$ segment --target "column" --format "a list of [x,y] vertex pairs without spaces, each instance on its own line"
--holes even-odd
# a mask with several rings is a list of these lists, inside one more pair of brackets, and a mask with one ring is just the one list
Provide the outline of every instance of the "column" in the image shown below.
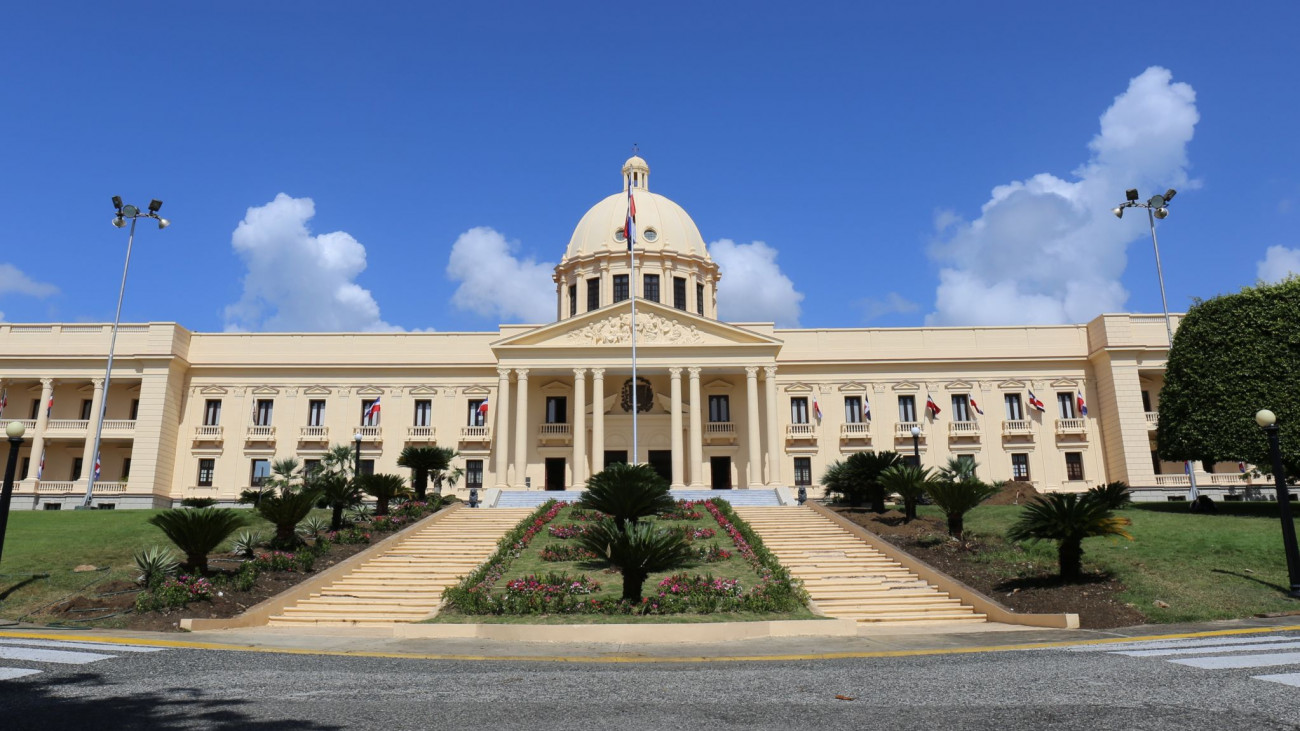
[[593,404],[592,437],[591,474],[600,473],[604,468],[604,403],[605,399],[604,382],[604,368],[592,368],[592,400]]
[[694,489],[704,487],[704,473],[702,447],[703,440],[701,422],[704,405],[701,401],[700,376],[702,368],[696,367],[688,368],[689,378],[690,414],[689,414],[691,485]]
[[574,391],[573,444],[572,489],[579,489],[585,484],[586,478],[587,457],[586,452],[586,422],[585,418],[586,402],[586,383],[585,379],[586,369],[582,368],[574,368]]
[[104,378],[92,379],[93,389],[91,412],[91,417],[88,422],[87,434],[83,450],[83,475],[88,479],[93,473],[95,459],[94,448],[95,435],[100,421],[100,411],[104,396]]
[[776,487],[781,485],[781,463],[782,457],[779,413],[777,403],[776,366],[765,366],[764,372],[766,391],[766,412],[768,476],[767,482],[771,486]]
[[759,403],[757,378],[758,366],[750,366],[745,368],[747,383],[747,482],[749,488],[762,488],[760,469],[760,446]]
[[669,368],[671,405],[670,420],[670,430],[672,455],[671,480],[671,488],[678,489],[685,487],[682,421],[682,409],[681,368]]
[[37,479],[37,475],[40,470],[40,465],[44,455],[45,441],[45,433],[48,423],[48,419],[46,407],[53,395],[54,380],[50,378],[41,378],[40,382],[42,386],[40,399],[32,443],[30,477]]
[[493,437],[492,445],[494,452],[494,470],[496,474],[496,488],[504,488],[508,487],[509,449],[509,412],[510,368],[497,368],[499,377],[497,399],[495,406],[495,433]]
[[531,441],[529,437],[528,424],[528,369],[516,369],[517,379],[516,405],[515,460],[515,486],[524,487],[527,472],[528,447]]

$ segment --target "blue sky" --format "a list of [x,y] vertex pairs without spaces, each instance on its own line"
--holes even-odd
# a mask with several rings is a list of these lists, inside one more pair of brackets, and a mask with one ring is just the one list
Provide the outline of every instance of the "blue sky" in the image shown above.
[[[636,142],[652,167],[651,188],[686,207],[708,243],[725,241],[723,316],[816,327],[1079,321],[1103,309],[1160,310],[1149,238],[1140,216],[1115,221],[1108,211],[1132,184],[1148,194],[1174,184],[1181,192],[1159,230],[1171,309],[1300,268],[1300,142],[1296,138],[1299,5],[1257,2],[1244,12],[1215,2],[1158,9],[1031,3],[819,4],[813,10],[784,3],[460,3],[443,8],[427,3],[231,3],[23,4],[6,12],[0,189],[9,211],[0,261],[0,308],[6,321],[106,321],[112,318],[127,237],[109,224],[114,193],[140,205],[161,197],[171,229],[139,229],[123,314],[126,321],[176,321],[192,329],[492,329],[500,321],[548,321],[554,309],[481,301],[471,310],[455,290],[489,281],[553,297],[545,265],[557,262],[580,216],[620,186],[618,168]],[[448,276],[456,242],[463,258],[483,264],[477,275]],[[785,293],[771,301],[749,301],[744,290]]]

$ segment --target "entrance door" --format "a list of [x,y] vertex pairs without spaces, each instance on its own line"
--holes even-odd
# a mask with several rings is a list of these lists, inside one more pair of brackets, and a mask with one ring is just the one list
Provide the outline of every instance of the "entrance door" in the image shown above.
[[604,463],[606,467],[616,463],[624,464],[628,464],[628,452],[625,450],[606,450],[604,453]]
[[731,458],[728,456],[714,456],[710,458],[712,485],[712,489],[719,490],[731,489]]
[[669,450],[649,450],[648,455],[649,463],[656,473],[664,479],[671,482],[672,476],[672,452]]
[[564,490],[566,486],[565,480],[566,476],[566,459],[562,457],[560,458],[546,458],[545,463],[545,490]]

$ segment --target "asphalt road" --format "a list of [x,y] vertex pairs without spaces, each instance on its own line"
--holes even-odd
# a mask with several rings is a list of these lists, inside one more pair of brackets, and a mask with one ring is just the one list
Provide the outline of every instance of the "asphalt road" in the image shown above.
[[621,664],[444,661],[176,649],[132,653],[109,645],[4,640],[0,645],[0,729],[337,729],[691,729],[1025,729],[1300,729],[1300,686],[1300,646],[1300,637],[1273,634],[1250,638],[1145,645],[1131,649],[1145,657],[1115,654],[1124,647],[1033,650],[818,661]]

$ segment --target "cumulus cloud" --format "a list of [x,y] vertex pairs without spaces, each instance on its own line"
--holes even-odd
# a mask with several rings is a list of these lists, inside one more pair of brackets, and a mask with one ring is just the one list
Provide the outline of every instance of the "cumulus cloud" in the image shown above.
[[1146,195],[1172,187],[1189,188],[1187,148],[1199,118],[1191,85],[1173,82],[1171,71],[1153,66],[1134,78],[1100,118],[1100,130],[1088,145],[1091,155],[1067,180],[1046,173],[995,187],[976,221],[965,221],[944,210],[935,215],[937,239],[929,254],[941,266],[934,311],[925,318],[930,325],[1050,324],[1086,321],[1100,312],[1122,310],[1129,295],[1119,281],[1127,262],[1126,247],[1147,233],[1146,217],[1136,210],[1118,222],[1110,212],[1127,188],[1137,187]]
[[1300,249],[1292,249],[1280,245],[1269,247],[1266,251],[1265,258],[1257,263],[1257,276],[1259,280],[1270,283],[1280,282],[1290,276],[1300,276]]
[[549,322],[555,319],[555,291],[552,279],[555,263],[517,257],[518,241],[508,241],[500,232],[488,227],[475,227],[460,235],[452,247],[446,272],[449,279],[460,282],[451,301],[457,308],[504,321],[527,322]]
[[721,239],[708,245],[708,250],[721,271],[717,297],[720,319],[726,321],[751,322],[773,322],[780,327],[798,327],[803,294],[795,290],[793,283],[781,270],[776,261],[778,251],[761,241],[739,244],[729,239]]
[[243,279],[244,291],[239,301],[224,308],[227,331],[386,331],[399,330],[381,319],[379,306],[369,291],[353,281],[366,267],[366,248],[345,231],[313,235],[307,224],[315,213],[313,200],[280,193],[267,205],[250,208],[232,235],[232,246],[248,269]]
[[19,294],[43,298],[58,293],[59,289],[54,285],[33,280],[20,270],[11,264],[5,263],[0,265],[0,295],[13,294]]
[[907,299],[896,292],[888,292],[883,299],[870,298],[861,300],[856,304],[863,310],[864,321],[869,322],[889,314],[905,314],[919,311],[920,305]]

